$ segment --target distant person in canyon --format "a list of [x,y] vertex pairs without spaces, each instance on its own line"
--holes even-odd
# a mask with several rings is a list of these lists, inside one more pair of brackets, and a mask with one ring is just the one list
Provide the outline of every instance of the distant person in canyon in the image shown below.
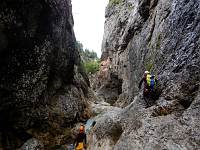
[[140,82],[139,85],[139,87],[137,88],[141,89],[142,83],[144,83],[143,86],[143,98],[146,103],[146,106],[149,107],[152,105],[150,104],[152,101],[152,97],[151,97],[153,93],[155,87],[158,81],[157,80],[154,75],[151,75],[149,71],[145,71],[143,77]]
[[87,141],[85,132],[85,128],[84,125],[81,125],[79,129],[79,131],[78,135],[77,135],[75,140],[74,143],[75,150],[86,150],[87,146]]

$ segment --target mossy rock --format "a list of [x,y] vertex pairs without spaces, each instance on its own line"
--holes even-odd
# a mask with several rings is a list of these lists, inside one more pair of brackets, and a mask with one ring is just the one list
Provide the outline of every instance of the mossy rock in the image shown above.
[[121,1],[123,0],[109,0],[109,5],[117,5],[123,2]]

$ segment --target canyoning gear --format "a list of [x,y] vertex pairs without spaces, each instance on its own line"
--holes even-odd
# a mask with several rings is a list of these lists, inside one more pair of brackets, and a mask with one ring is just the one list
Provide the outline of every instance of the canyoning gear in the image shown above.
[[82,133],[84,132],[84,126],[82,124],[79,129],[79,132]]
[[154,95],[155,89],[155,85],[157,85],[157,80],[154,75],[149,75],[151,74],[147,71],[145,71],[145,72],[142,79],[141,80],[138,87],[140,90],[143,82],[144,83],[143,86],[144,84],[143,89],[143,98],[145,102],[147,107],[150,107],[154,100],[154,97],[151,97]]
[[76,150],[83,150],[84,149],[84,145],[83,142],[82,142],[78,143],[78,144],[76,148]]
[[155,101],[153,96],[152,98],[152,96],[154,92],[154,90],[153,90],[149,88],[150,89],[144,89],[143,93],[143,97],[146,107],[146,108],[152,106],[154,103]]
[[149,71],[145,71],[144,74],[150,74],[150,72]]
[[144,81],[144,89],[149,89],[153,90],[156,84],[157,84],[157,80],[154,75],[150,75],[150,73],[148,74],[144,74],[144,75],[139,84],[138,88],[141,89],[142,84]]
[[144,81],[144,87],[145,89],[148,85],[147,84],[147,78],[146,78],[149,73],[150,75],[150,72],[149,71],[145,71],[143,75],[143,77],[139,84],[138,88],[141,89],[141,86]]
[[86,134],[84,133],[79,133],[76,138],[74,144],[75,142],[75,146],[76,150],[83,150],[84,148],[85,146],[86,148],[86,141],[87,143],[86,138]]
[[155,78],[155,76],[153,75],[147,74],[146,78],[147,84],[150,88],[150,89],[154,90],[153,89],[156,83]]
[[75,150],[84,150],[84,149],[86,146],[87,141],[85,132],[85,128],[84,125],[81,125],[79,129],[79,133],[77,135],[75,141],[74,139]]
[[91,131],[94,127],[96,123],[96,121],[92,119],[88,119],[90,120],[87,120],[85,127],[85,130],[86,134],[90,134]]
[[144,88],[143,92],[144,94],[142,95],[147,96],[148,96],[150,90],[148,88]]

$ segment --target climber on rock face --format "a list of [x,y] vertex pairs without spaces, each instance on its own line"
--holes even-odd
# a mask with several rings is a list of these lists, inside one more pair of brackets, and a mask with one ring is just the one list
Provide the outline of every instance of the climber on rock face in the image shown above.
[[143,77],[140,82],[138,88],[141,89],[142,83],[144,83],[143,90],[143,96],[144,100],[146,103],[147,107],[151,106],[150,105],[150,98],[152,91],[153,93],[154,88],[157,83],[157,80],[154,75],[151,75],[149,71],[145,71]]
[[84,125],[81,125],[79,129],[79,131],[78,135],[77,135],[75,140],[74,141],[75,150],[86,150],[87,146],[86,143],[87,145],[87,141],[85,132]]

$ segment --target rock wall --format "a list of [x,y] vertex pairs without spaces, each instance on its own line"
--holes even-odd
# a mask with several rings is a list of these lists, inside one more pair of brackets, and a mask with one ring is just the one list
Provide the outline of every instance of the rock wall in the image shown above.
[[0,8],[0,123],[0,149],[14,149],[22,145],[23,142],[33,137],[42,141],[44,145],[53,145],[60,144],[61,135],[64,129],[80,119],[84,120],[87,116],[80,115],[87,106],[86,98],[88,90],[88,79],[80,65],[80,58],[77,50],[75,46],[75,38],[73,28],[73,21],[71,4],[71,0],[34,0],[30,1],[26,0],[2,0]]
[[[93,134],[94,139],[93,143],[96,150],[107,149],[123,150],[136,149],[147,149],[152,150],[159,149],[183,149],[187,150],[192,149],[199,149],[200,145],[199,141],[200,137],[199,131],[199,97],[200,91],[199,87],[200,83],[200,53],[199,49],[200,37],[200,2],[195,0],[124,0],[110,1],[106,9],[106,16],[104,36],[102,47],[102,60],[106,60],[108,57],[112,59],[111,72],[117,73],[118,77],[123,81],[122,86],[122,94],[128,96],[128,99],[124,99],[129,105],[120,112],[109,112],[101,117],[97,124]],[[159,87],[161,93],[160,97],[152,107],[148,108],[144,108],[144,101],[139,93],[138,84],[145,70],[149,70],[158,77]],[[113,140],[116,131],[113,131],[113,127],[120,129],[121,134],[117,136],[117,140]],[[105,143],[108,138],[109,142]]]
[[163,94],[171,98],[175,98],[185,102],[191,101],[199,87],[199,69],[200,64],[199,57],[199,12],[199,2],[191,0],[182,1],[170,0],[165,1],[153,0],[144,0],[140,1],[134,0],[120,0],[117,4],[113,3],[108,4],[106,11],[106,16],[104,37],[102,45],[102,59],[109,57],[112,59],[112,70],[118,74],[119,78],[123,80],[122,89],[123,93],[127,93],[132,97],[138,93],[138,84],[144,71],[149,70],[156,75],[157,75],[160,81]]

